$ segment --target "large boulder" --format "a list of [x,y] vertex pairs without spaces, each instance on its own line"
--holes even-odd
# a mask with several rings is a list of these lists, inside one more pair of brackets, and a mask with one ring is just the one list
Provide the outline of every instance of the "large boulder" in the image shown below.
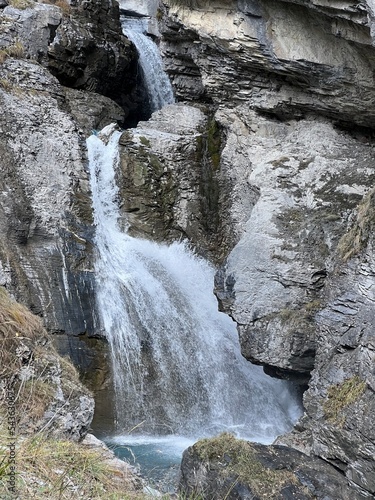
[[203,253],[215,260],[217,255],[220,218],[218,204],[218,192],[217,171],[219,156],[216,150],[220,142],[220,135],[214,120],[200,109],[190,106],[176,104],[167,106],[155,113],[148,122],[140,122],[136,128],[125,131],[120,138],[120,147],[121,169],[118,180],[121,194],[121,210],[130,235],[150,238],[159,241],[173,241],[187,238]]
[[225,433],[217,437],[199,441],[184,452],[181,467],[181,475],[179,488],[183,495],[202,498],[209,500],[220,500],[224,498],[230,500],[265,499],[292,499],[297,498],[301,500],[319,499],[332,500],[340,499],[345,500],[367,498],[351,486],[349,481],[333,468],[320,459],[309,457],[294,449],[283,446],[267,446],[235,439],[232,435]]

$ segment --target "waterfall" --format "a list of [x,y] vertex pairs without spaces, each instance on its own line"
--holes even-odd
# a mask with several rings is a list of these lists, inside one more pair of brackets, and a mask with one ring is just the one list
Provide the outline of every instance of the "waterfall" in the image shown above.
[[241,356],[236,328],[231,319],[218,311],[216,299],[212,292],[215,269],[208,263],[194,254],[185,243],[161,244],[131,237],[119,228],[119,192],[116,182],[116,172],[119,163],[118,142],[120,134],[113,126],[108,126],[97,136],[92,136],[87,140],[96,231],[96,249],[97,302],[103,328],[111,348],[116,399],[118,433],[124,433],[135,427],[140,432],[162,435],[177,434],[196,437],[213,434],[221,430],[228,430],[255,440],[269,442],[276,436],[290,429],[300,412],[299,405],[288,383],[267,377],[261,368],[251,364]]
[[127,17],[123,16],[121,19],[123,32],[133,43],[137,50],[139,58],[139,62],[150,103],[151,112],[161,109],[165,105],[173,103],[174,99],[172,87],[168,77],[164,70],[162,61],[158,47],[150,37],[145,34],[147,31],[147,18],[141,18]]

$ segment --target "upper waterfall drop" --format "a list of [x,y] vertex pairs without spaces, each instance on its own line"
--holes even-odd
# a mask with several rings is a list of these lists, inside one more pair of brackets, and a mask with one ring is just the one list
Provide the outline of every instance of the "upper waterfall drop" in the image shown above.
[[235,325],[229,317],[218,311],[216,299],[212,293],[214,270],[207,262],[193,254],[185,244],[164,245],[131,237],[119,228],[118,189],[116,183],[116,171],[119,160],[118,146],[119,132],[107,126],[98,136],[91,136],[87,141],[88,146],[96,232],[97,259],[96,264],[98,308],[112,355],[119,432],[125,432],[136,426],[142,433],[177,434],[196,437],[213,434],[222,430],[231,430],[241,436],[268,443],[278,435],[289,430],[301,411],[288,383],[268,378],[259,367],[252,365],[241,356]]
[[163,64],[158,47],[152,39],[145,34],[147,31],[147,18],[139,18],[122,16],[121,20],[123,32],[134,44],[137,50],[139,58],[139,62],[151,107],[151,112],[161,109],[164,106],[175,102],[173,91],[168,75],[164,72]]

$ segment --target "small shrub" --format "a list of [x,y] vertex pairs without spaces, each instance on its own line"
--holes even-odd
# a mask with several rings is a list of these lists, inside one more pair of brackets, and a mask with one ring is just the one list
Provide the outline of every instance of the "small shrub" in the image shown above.
[[345,422],[345,416],[341,414],[344,409],[358,400],[366,390],[366,382],[362,380],[359,376],[354,376],[345,380],[340,384],[330,386],[327,395],[327,399],[322,406],[327,420],[341,427]]
[[34,7],[35,3],[34,1],[30,0],[9,0],[9,5],[15,8],[20,10],[24,10],[28,8]]
[[21,41],[16,41],[15,43],[6,48],[6,51],[9,57],[20,58],[24,57],[25,52],[25,48]]

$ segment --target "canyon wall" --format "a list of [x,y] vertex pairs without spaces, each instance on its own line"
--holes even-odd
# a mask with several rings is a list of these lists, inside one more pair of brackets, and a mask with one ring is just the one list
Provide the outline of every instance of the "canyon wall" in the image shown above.
[[306,412],[291,437],[279,441],[324,459],[346,475],[355,494],[365,498],[375,493],[375,442],[370,416],[374,410],[374,343],[373,322],[374,280],[373,254],[374,116],[374,76],[373,2],[366,3],[311,1],[278,1],[198,2],[191,9],[172,1],[164,22],[162,47],[168,70],[179,97],[191,102],[203,102],[216,111],[214,117],[223,137],[220,161],[215,177],[220,186],[221,240],[229,251],[216,278],[216,292],[220,305],[237,323],[243,355],[250,360],[264,365],[269,373],[307,382],[310,374],[309,388],[304,397]]
[[[243,355],[272,375],[293,379],[309,389],[304,394],[305,414],[292,433],[279,441],[327,462],[339,470],[353,497],[370,498],[375,494],[375,439],[371,418],[374,411],[374,258],[373,243],[374,205],[374,25],[375,4],[371,1],[356,3],[345,1],[199,0],[159,4],[160,47],[179,103],[155,113],[150,121],[122,133],[119,180],[124,218],[130,222],[130,234],[165,241],[188,238],[197,251],[219,266],[214,285],[220,308],[236,320]],[[30,1],[23,10],[10,6],[1,7],[0,92],[1,103],[0,283],[41,317],[50,332],[99,335],[94,297],[92,208],[88,181],[85,138],[94,130],[114,121],[124,124],[131,109],[137,68],[134,49],[120,32],[118,4],[104,1],[76,3],[64,8]]]
[[0,284],[4,285],[34,312],[42,316],[48,329],[54,332],[67,332],[71,334],[94,333],[98,327],[96,319],[92,259],[92,241],[93,235],[91,197],[89,190],[85,139],[92,131],[116,120],[123,121],[126,111],[105,95],[109,94],[121,103],[127,87],[119,81],[132,80],[129,69],[134,59],[134,50],[122,34],[116,4],[105,1],[59,7],[54,5],[31,2],[18,8],[8,5],[0,11],[1,33],[0,97],[3,111],[0,120],[1,136],[0,143],[2,172],[0,210],[1,243]]

